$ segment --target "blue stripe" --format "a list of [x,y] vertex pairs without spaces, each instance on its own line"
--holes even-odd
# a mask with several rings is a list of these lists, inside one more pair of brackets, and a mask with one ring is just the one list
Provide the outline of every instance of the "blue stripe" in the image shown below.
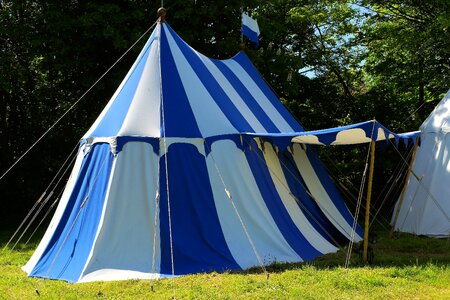
[[[353,225],[354,219],[352,215],[346,206],[337,189],[328,174],[325,168],[322,163],[319,159],[317,154],[311,147],[307,147],[306,153],[310,162],[314,169],[319,179],[329,196],[333,203],[349,225],[351,228]],[[356,233],[361,237],[363,237],[363,232],[362,228],[358,225],[356,229]]]
[[167,25],[167,28],[186,59],[214,101],[219,107],[220,109],[233,126],[238,132],[254,132],[252,127],[242,115],[217,81],[207,68],[195,51],[189,46]]
[[304,131],[303,129],[295,119],[281,102],[261,76],[244,52],[241,52],[232,59],[237,62],[245,69],[248,74],[255,82],[265,95],[270,101],[277,111],[282,115],[286,122],[290,125],[294,132]]
[[306,185],[301,176],[296,166],[292,156],[287,150],[280,152],[278,156],[282,167],[283,173],[285,177],[290,191],[301,203],[297,203],[300,209],[301,209],[308,220],[321,235],[330,242],[334,244],[334,243],[330,236],[337,240],[342,240],[343,236],[332,224],[324,214],[315,201],[310,197],[306,191]]
[[[173,144],[169,147],[168,158],[169,189],[173,242],[173,246],[175,273],[177,275],[202,272],[232,270],[241,269],[233,257],[226,243],[217,214],[206,164],[205,157],[199,153],[196,147],[190,144]],[[172,274],[171,266],[167,196],[166,190],[165,161],[163,156],[160,161],[160,225],[161,247],[161,266],[160,273],[165,274]]]
[[268,132],[272,133],[276,133],[280,132],[280,131],[270,118],[264,111],[258,103],[254,97],[248,90],[245,86],[237,77],[222,61],[218,60],[212,60],[213,62],[227,79],[237,92],[255,116],[265,129]]
[[128,142],[140,142],[147,143],[151,145],[154,153],[158,155],[159,155],[160,138],[156,137],[150,137],[130,136],[118,136],[116,139],[116,154],[119,153]]
[[[160,52],[161,60],[162,84],[163,101],[164,109],[164,118],[166,134],[167,137],[202,137],[191,108],[177,69],[167,39],[166,35],[164,30],[161,30]],[[165,23],[163,26],[167,26]]]
[[[32,271],[30,272],[30,276],[41,277],[48,277],[54,279],[60,279],[75,282],[78,280],[92,247],[101,215],[110,174],[113,157],[111,153],[109,144],[95,144],[84,160],[81,167],[78,179],[74,187],[65,210],[58,225],[43,254]],[[90,196],[81,209],[80,207],[88,194]]]
[[314,248],[299,230],[293,221],[285,207],[277,191],[267,166],[264,160],[263,155],[257,147],[256,143],[253,141],[250,146],[245,152],[246,157],[261,194],[270,213],[280,231],[285,239],[296,253],[304,260],[311,260],[320,255],[323,255],[318,250]]
[[246,36],[253,42],[257,45],[258,47],[259,43],[258,33],[252,30],[247,26],[243,24],[242,27],[242,33]]
[[155,38],[155,30],[148,41],[144,48],[142,55],[137,59],[137,63],[132,71],[131,75],[129,77],[119,93],[103,118],[91,135],[92,137],[111,136],[117,135],[123,123],[135,94],[150,52],[150,48]]

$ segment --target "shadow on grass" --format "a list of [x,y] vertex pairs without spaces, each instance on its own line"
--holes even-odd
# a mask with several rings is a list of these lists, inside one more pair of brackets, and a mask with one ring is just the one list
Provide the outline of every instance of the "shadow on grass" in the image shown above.
[[[417,266],[425,266],[431,264],[438,266],[450,266],[450,238],[440,239],[414,235],[405,233],[395,235],[393,239],[389,240],[387,231],[382,231],[375,233],[379,238],[373,248],[374,252],[374,261],[370,264],[365,264],[358,253],[352,253],[350,264],[350,268],[377,267],[394,267]],[[276,262],[264,268],[270,273],[281,273],[286,271],[300,269],[308,267],[313,267],[319,270],[334,269],[344,267],[347,253],[347,244],[337,252],[318,257],[311,261],[296,263],[282,263]],[[11,249],[15,241],[11,242],[6,251],[24,255],[26,253],[32,253],[37,246],[45,230],[39,230],[32,238],[28,244],[24,242],[30,237],[25,235],[13,250]],[[2,230],[0,233],[0,254],[4,247],[13,234],[14,230]],[[241,271],[226,271],[226,273],[233,274],[260,274],[264,273],[261,267],[255,267]]]
[[[441,239],[414,235],[405,233],[397,234],[390,240],[388,238],[388,232],[378,232],[379,239],[373,248],[374,252],[374,258],[371,264],[364,263],[359,253],[352,252],[350,263],[350,268],[377,267],[394,267],[417,266],[426,266],[430,264],[438,266],[450,266],[450,238]],[[307,267],[313,267],[319,270],[334,269],[344,267],[347,253],[347,245],[337,252],[318,257],[312,261],[297,263],[279,263],[277,262],[265,267],[268,273],[279,273],[290,270],[301,269]],[[234,271],[229,273],[238,274],[257,274],[264,273],[261,267],[254,267],[243,271]]]
[[[31,232],[26,232],[29,234],[24,234],[20,240],[18,240],[22,232],[18,232],[15,237],[11,241],[8,246],[5,250],[23,252],[34,250],[37,246],[43,235],[45,231],[45,228],[39,230],[31,236]],[[14,229],[4,229],[0,231],[0,253],[1,253],[13,235],[15,231]],[[16,246],[13,245],[18,241]],[[29,237],[31,239],[28,241]]]

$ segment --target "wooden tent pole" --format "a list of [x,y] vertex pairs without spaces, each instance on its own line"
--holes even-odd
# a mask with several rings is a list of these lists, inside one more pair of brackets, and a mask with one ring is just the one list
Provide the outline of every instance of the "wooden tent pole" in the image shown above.
[[375,151],[375,146],[376,142],[375,141],[371,141],[371,156],[370,160],[369,177],[367,192],[366,210],[365,219],[364,237],[363,248],[363,257],[364,263],[368,261],[367,253],[368,255],[368,244],[369,228],[369,224],[370,204],[372,191],[373,173],[374,169]]
[[389,239],[391,239],[395,230],[395,228],[398,218],[399,214],[405,195],[406,190],[409,180],[410,176],[412,172],[412,168],[415,158],[418,146],[418,140],[419,138],[417,136],[410,163],[408,169],[405,180],[402,190],[401,194],[397,207],[392,225],[392,227],[389,234]]

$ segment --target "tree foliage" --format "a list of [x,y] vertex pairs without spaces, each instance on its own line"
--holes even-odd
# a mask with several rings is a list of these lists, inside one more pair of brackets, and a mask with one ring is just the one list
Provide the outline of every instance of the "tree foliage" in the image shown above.
[[[448,88],[450,69],[450,3],[445,0],[420,1],[416,0],[275,0],[249,0],[243,8],[257,18],[261,29],[260,46],[257,50],[247,42],[247,53],[263,76],[303,126],[307,129],[318,129],[376,118],[389,127],[399,131],[416,129]],[[155,21],[159,2],[138,0],[79,1],[69,0],[23,0],[8,1],[0,0],[0,173],[2,173],[68,109]],[[22,216],[21,207],[26,208],[38,197],[67,155],[104,106],[127,71],[143,43],[142,39],[108,75],[93,88],[73,111],[6,177],[0,183],[0,191],[6,211],[14,211]],[[238,51],[241,38],[240,23],[241,1],[167,0],[168,22],[187,43],[206,55],[221,59],[231,57]]]
[[[448,17],[450,12],[450,2],[443,0],[421,1],[409,0],[405,1],[361,1],[367,7],[366,20],[363,27],[364,33],[364,44],[368,54],[365,63],[365,79],[368,90],[367,94],[369,98],[378,98],[380,104],[387,108],[381,111],[385,117],[393,119],[397,111],[407,111],[410,115],[418,108],[418,114],[413,114],[416,120],[415,125],[421,122],[448,89],[450,49],[450,37]],[[394,121],[399,128],[404,117]],[[430,105],[425,104],[430,101]],[[425,109],[421,108],[426,105]]]

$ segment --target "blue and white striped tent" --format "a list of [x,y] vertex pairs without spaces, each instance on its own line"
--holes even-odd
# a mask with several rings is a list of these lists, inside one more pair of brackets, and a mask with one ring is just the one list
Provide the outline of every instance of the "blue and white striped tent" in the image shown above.
[[[211,59],[195,51],[178,36],[166,22],[157,24],[150,38],[121,84],[97,120],[82,138],[74,167],[54,216],[38,248],[23,269],[31,276],[78,282],[139,278],[148,279],[210,271],[238,270],[278,262],[301,262],[337,250],[335,240],[350,239],[354,220],[312,148],[295,142],[284,148],[254,134],[271,135],[304,131],[268,86],[243,52],[228,60]],[[358,226],[353,240],[360,241],[362,233]]]

